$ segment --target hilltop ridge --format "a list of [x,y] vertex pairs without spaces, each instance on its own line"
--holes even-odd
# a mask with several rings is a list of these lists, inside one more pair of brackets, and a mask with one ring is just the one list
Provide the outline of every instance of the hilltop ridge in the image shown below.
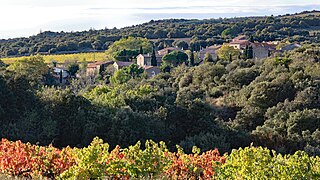
[[221,44],[228,41],[234,37],[240,34],[251,36],[257,41],[264,41],[283,40],[303,42],[304,41],[319,42],[320,18],[320,11],[315,10],[313,11],[305,11],[300,13],[275,16],[241,17],[197,20],[198,19],[176,19],[152,20],[146,23],[126,27],[119,29],[118,28],[97,30],[91,29],[86,31],[76,32],[59,32],[45,31],[33,36],[20,38],[6,39],[0,40],[0,57],[21,56],[35,54],[52,54],[71,53],[99,51],[104,51],[115,41],[127,36],[142,37],[152,39],[156,47],[160,49],[164,46],[172,46],[173,41],[178,41],[182,38],[192,38],[189,43],[190,47],[197,49],[215,44]]

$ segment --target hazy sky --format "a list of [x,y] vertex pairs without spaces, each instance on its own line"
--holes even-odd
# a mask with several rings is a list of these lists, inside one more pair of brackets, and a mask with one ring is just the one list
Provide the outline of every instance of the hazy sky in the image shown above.
[[58,31],[76,31],[87,30],[91,28],[97,29],[129,26],[149,21],[152,19],[177,18],[196,18],[200,19],[209,18],[229,17],[259,15],[275,15],[299,12],[306,10],[320,10],[320,0],[0,0],[0,38],[7,38],[33,35],[45,30]]

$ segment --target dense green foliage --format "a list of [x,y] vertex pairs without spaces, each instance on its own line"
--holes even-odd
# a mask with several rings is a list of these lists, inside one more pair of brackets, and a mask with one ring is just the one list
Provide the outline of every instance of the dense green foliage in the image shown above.
[[221,59],[227,61],[231,61],[237,59],[240,54],[239,50],[232,48],[234,47],[229,46],[226,44],[225,44],[218,50],[217,51],[217,56]]
[[67,70],[70,74],[71,76],[75,76],[77,72],[79,69],[79,64],[75,63],[70,63],[69,65],[68,63]]
[[[259,61],[241,60],[226,61],[220,60],[193,67],[189,67],[184,64],[171,69],[171,73],[162,73],[150,79],[145,79],[141,69],[134,65],[124,68],[111,77],[111,83],[107,85],[104,81],[94,84],[87,84],[78,79],[65,88],[43,86],[44,82],[34,78],[34,72],[26,70],[16,71],[2,68],[0,79],[0,100],[1,137],[43,144],[51,143],[58,147],[69,146],[87,146],[93,137],[98,136],[109,142],[111,147],[118,145],[127,146],[149,139],[166,141],[170,150],[178,143],[189,152],[194,145],[198,146],[205,151],[216,147],[222,152],[227,152],[235,148],[248,146],[252,141],[257,145],[265,146],[282,153],[294,153],[298,150],[303,150],[311,155],[320,155],[319,137],[320,127],[319,120],[320,114],[319,109],[319,72],[320,66],[314,53],[317,49],[317,44],[304,46],[278,58],[271,58]],[[36,63],[26,60],[24,66],[16,66],[25,69],[32,67]],[[31,57],[38,58],[40,63],[41,57]]]
[[[304,12],[299,14],[279,16],[228,18],[222,19],[193,20],[177,19],[173,19],[153,21],[139,25],[117,29],[115,28],[111,29],[93,30],[78,32],[43,32],[37,35],[26,38],[17,38],[5,40],[0,40],[0,57],[22,55],[28,55],[38,53],[48,54],[63,53],[97,51],[106,50],[113,42],[123,38],[131,36],[136,37],[142,37],[150,39],[159,39],[154,42],[158,50],[168,46],[177,46],[184,49],[189,48],[195,50],[215,44],[220,44],[239,34],[250,36],[257,41],[283,40],[304,42],[305,41],[315,42],[319,41],[319,31],[320,17],[318,12]],[[192,40],[185,40],[180,38],[187,38]],[[151,52],[151,49],[143,51]]]
[[205,63],[210,62],[214,62],[212,55],[210,53],[206,53],[204,59],[204,61]]
[[152,49],[152,46],[150,42],[145,38],[139,38],[129,37],[127,38],[123,38],[118,41],[117,41],[110,46],[106,52],[108,58],[110,59],[114,59],[120,61],[130,61],[134,58],[141,53],[142,54],[147,53],[151,53]]
[[8,70],[13,71],[18,75],[28,77],[30,81],[31,80],[41,82],[44,78],[43,76],[48,73],[49,69],[47,65],[44,61],[44,59],[40,56],[32,56],[34,57],[26,58],[22,59],[14,62],[14,63],[7,67]]
[[228,156],[226,156],[226,163],[221,166],[217,171],[217,179],[320,179],[320,161],[319,157],[309,157],[304,151],[299,151],[292,155],[286,155],[284,156],[268,149],[260,147],[245,147],[247,148],[232,151],[232,153]]
[[168,54],[167,54],[162,57],[162,61],[167,64],[171,64],[172,66],[176,66],[181,64],[187,62],[188,58],[188,55],[186,53],[179,51],[173,51]]
[[121,84],[125,83],[131,79],[135,79],[143,77],[144,69],[140,67],[136,64],[130,64],[132,65],[123,68],[115,72],[113,76],[111,78],[111,83],[116,84]]

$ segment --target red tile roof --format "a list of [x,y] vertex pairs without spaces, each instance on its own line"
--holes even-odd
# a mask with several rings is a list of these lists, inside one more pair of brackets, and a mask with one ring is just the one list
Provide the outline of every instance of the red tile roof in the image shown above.
[[96,68],[98,66],[94,63],[89,63],[87,66],[87,68]]

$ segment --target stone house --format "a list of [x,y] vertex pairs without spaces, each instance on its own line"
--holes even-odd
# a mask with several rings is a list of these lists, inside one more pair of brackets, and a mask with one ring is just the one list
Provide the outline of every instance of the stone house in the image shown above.
[[[151,56],[148,54],[139,54],[137,57],[137,64],[141,67],[147,66],[151,66]],[[157,66],[161,66],[162,61],[162,57],[164,56],[158,56],[160,55],[156,56],[157,64]]]
[[160,67],[156,66],[144,66],[144,69],[148,76],[150,78],[160,73],[161,72]]
[[250,43],[247,39],[246,41],[246,36],[239,36],[235,38],[232,40],[233,41],[229,43],[229,46],[239,50],[244,49],[245,47],[250,45]]
[[98,62],[90,63],[87,65],[86,74],[88,76],[93,76],[91,77],[95,76],[100,73],[106,70],[106,67],[114,63],[113,61],[107,61],[103,62]]
[[264,43],[252,43],[249,45],[253,47],[253,58],[256,59],[261,59],[269,57],[272,54],[270,53],[276,50],[276,45],[268,43],[262,42]]
[[57,83],[64,84],[69,82],[70,75],[64,68],[60,67],[53,67],[53,71],[52,75]]
[[244,53],[244,49],[247,47],[252,47],[253,55],[253,59],[261,59],[269,57],[273,51],[274,52],[276,49],[276,45],[278,44],[271,42],[261,42],[263,43],[255,42],[253,43],[247,40],[245,36],[239,36],[235,38],[229,44],[229,46],[234,48],[240,50],[241,53]]
[[251,43],[250,47],[251,46],[252,46],[253,54],[253,59],[260,59],[269,57],[269,47],[264,45],[263,43]]
[[289,44],[284,46],[279,50],[284,51],[289,51],[293,50],[297,48],[300,48],[302,46],[300,44],[292,43],[294,44]]
[[114,62],[113,65],[115,69],[115,71],[117,71],[123,68],[124,67],[130,66],[130,65],[134,63],[132,62],[128,62],[120,61],[116,61],[118,62]]
[[199,55],[200,60],[204,60],[205,55],[208,53],[212,55],[213,59],[217,59],[217,56],[216,51],[221,48],[221,45],[212,45],[214,46],[210,46],[204,49],[200,50]]

